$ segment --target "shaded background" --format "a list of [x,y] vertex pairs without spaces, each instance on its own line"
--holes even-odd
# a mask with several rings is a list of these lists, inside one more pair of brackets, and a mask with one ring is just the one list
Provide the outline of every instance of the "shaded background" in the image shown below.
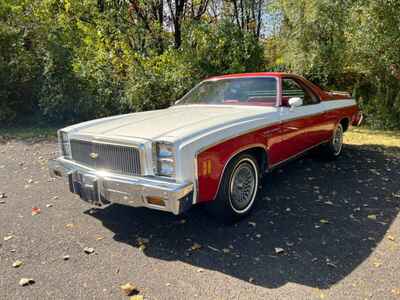
[[197,1],[183,0],[166,1],[160,0],[143,1],[133,0],[2,0],[0,4],[0,127],[58,123],[67,124],[92,118],[127,112],[167,107],[201,79],[212,75],[237,72],[278,70],[298,73],[328,89],[351,91],[365,113],[368,125],[389,129],[400,127],[400,1],[324,0],[234,0],[228,1],[206,0]]

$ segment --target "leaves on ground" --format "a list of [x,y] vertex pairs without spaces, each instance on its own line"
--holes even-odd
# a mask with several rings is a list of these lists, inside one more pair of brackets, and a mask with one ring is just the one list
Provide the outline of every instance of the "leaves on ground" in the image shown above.
[[329,224],[330,222],[328,220],[324,219],[320,219],[320,223],[323,224]]
[[395,241],[395,237],[391,235],[388,235],[387,238],[391,241]]
[[147,246],[145,245],[149,243],[149,239],[145,238],[143,238],[139,237],[138,239],[137,237],[138,248],[142,251],[144,251],[145,250]]
[[85,253],[88,254],[92,254],[96,251],[92,248],[90,247],[85,247],[84,250]]
[[137,242],[139,246],[142,245],[147,244],[149,243],[149,239],[145,238],[143,238],[139,237],[138,239],[137,237]]
[[4,237],[4,241],[7,241],[12,239],[13,237],[14,239],[14,235],[9,235]]
[[32,216],[33,216],[37,215],[41,213],[41,209],[36,207],[33,207],[32,210]]
[[121,290],[123,291],[126,296],[130,296],[134,294],[138,294],[139,292],[139,291],[136,286],[129,282],[120,286]]
[[18,267],[22,266],[23,262],[21,260],[17,260],[11,265],[15,268],[19,268]]
[[336,264],[333,263],[329,261],[327,261],[326,264],[331,267],[333,268],[337,268]]
[[21,286],[24,286],[31,285],[35,283],[35,280],[32,278],[21,278],[19,282],[20,287]]
[[373,263],[374,267],[378,268],[383,264],[381,262],[377,261],[376,261]]
[[202,247],[200,244],[196,243],[194,243],[190,248],[191,251],[195,251],[201,249]]
[[392,294],[394,294],[396,296],[400,296],[400,288],[394,288],[391,290]]
[[366,217],[371,220],[376,220],[377,218],[378,217],[374,214],[371,214]]

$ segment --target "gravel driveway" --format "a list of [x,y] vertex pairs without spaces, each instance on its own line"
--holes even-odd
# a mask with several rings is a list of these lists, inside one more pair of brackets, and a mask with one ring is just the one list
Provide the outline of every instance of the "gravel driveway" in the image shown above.
[[[205,214],[202,208],[192,209],[187,215],[176,217],[170,214],[118,205],[112,205],[104,209],[93,208],[69,192],[62,180],[50,181],[47,170],[47,159],[53,156],[57,145],[53,142],[30,142],[10,141],[0,145],[0,195],[5,194],[0,200],[0,299],[128,299],[119,286],[131,282],[146,299],[400,299],[400,147],[385,148],[378,146],[348,146],[339,161],[328,163],[312,154],[276,170],[266,177],[262,198],[249,218],[233,226],[222,226]],[[23,287],[19,285],[20,278],[33,278],[35,283]],[[85,247],[93,248],[94,254],[85,254]],[[17,260],[23,263],[18,267],[12,267]]]

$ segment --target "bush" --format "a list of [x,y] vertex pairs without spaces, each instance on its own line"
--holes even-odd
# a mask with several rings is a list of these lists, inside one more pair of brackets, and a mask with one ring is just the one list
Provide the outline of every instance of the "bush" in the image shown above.
[[163,108],[167,107],[182,96],[199,81],[205,78],[220,74],[261,70],[263,63],[263,49],[251,34],[245,34],[226,23],[222,23],[218,25],[212,25],[199,23],[188,26],[185,32],[185,38],[181,49],[170,49],[158,56],[146,57],[136,55],[133,63],[129,69],[128,79],[125,86],[125,94],[124,101],[132,111],[138,111]]
[[134,62],[128,71],[128,78],[125,85],[125,92],[124,101],[131,111],[139,111],[164,108],[170,106],[173,102],[181,97],[192,85],[198,78],[193,74],[193,70],[191,65],[185,63],[179,50],[173,50],[171,49],[163,54],[155,57],[147,58],[137,56]]
[[30,50],[27,43],[27,39],[21,31],[6,25],[0,23],[0,123],[11,123],[20,117],[32,114],[37,107],[37,98],[38,76],[40,68],[34,54]]

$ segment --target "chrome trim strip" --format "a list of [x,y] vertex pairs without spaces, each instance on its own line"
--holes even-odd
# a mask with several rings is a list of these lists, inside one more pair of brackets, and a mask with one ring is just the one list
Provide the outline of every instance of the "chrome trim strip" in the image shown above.
[[197,158],[198,153],[196,153],[194,157],[194,170],[195,174],[194,175],[194,182],[193,199],[193,204],[195,204],[197,203],[199,187],[198,180],[198,156]]

